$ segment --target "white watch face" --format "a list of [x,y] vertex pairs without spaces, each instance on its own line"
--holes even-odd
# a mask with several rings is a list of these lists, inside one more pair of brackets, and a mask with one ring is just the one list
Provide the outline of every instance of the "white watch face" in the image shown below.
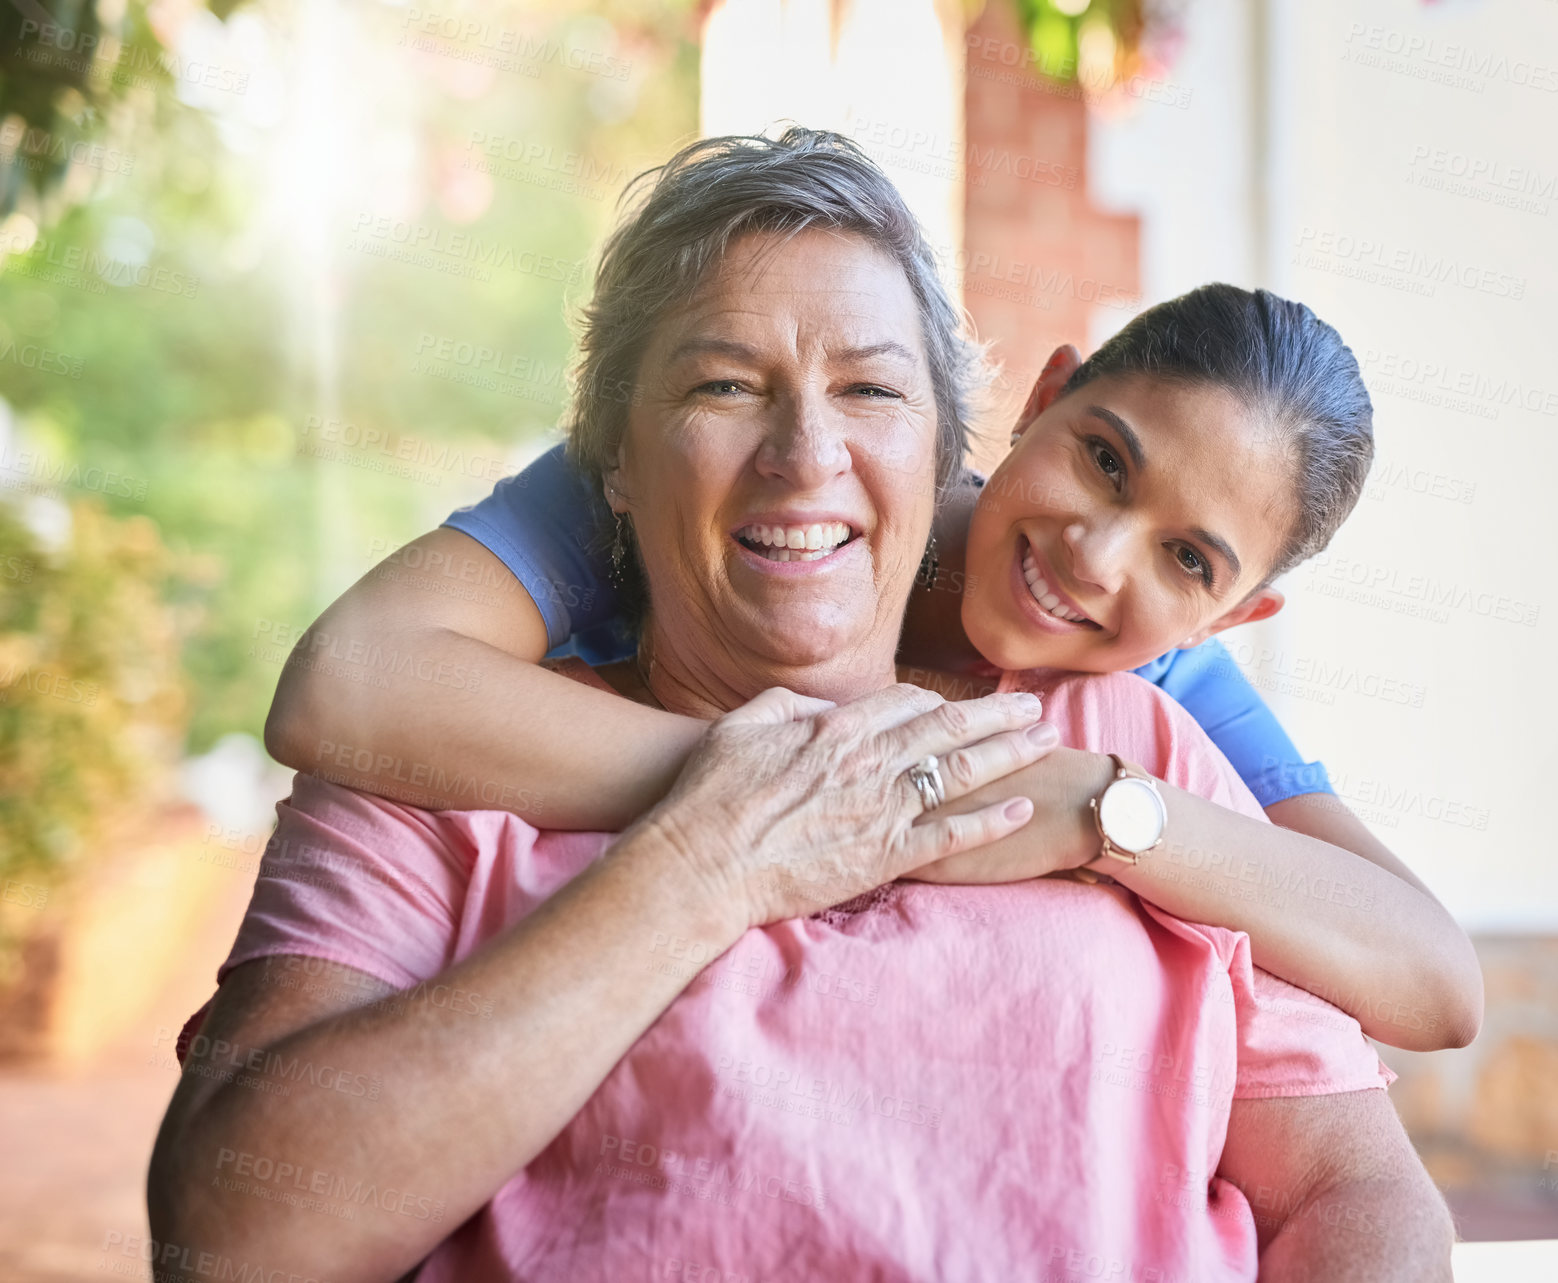
[[1161,838],[1166,826],[1166,808],[1156,789],[1146,781],[1131,776],[1113,782],[1104,792],[1099,804],[1099,821],[1103,831],[1115,846],[1134,853],[1149,849]]

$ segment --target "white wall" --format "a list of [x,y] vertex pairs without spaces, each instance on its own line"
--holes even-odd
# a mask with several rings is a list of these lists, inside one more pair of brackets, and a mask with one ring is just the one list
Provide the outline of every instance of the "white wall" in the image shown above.
[[1342,332],[1362,361],[1375,404],[1379,461],[1363,501],[1322,560],[1288,575],[1289,608],[1272,627],[1231,633],[1229,643],[1306,751],[1328,762],[1343,794],[1470,927],[1558,929],[1558,843],[1547,814],[1558,801],[1558,700],[1548,666],[1558,654],[1558,567],[1554,560],[1558,434],[1558,44],[1558,4],[1539,0],[1426,4],[1416,0],[1199,0],[1187,13],[1188,45],[1169,76],[1193,91],[1188,109],[1152,103],[1095,129],[1094,181],[1104,199],[1145,214],[1144,287],[1149,303],[1214,278],[1269,286],[1304,300]]
[[[963,208],[963,17],[959,0],[720,0],[711,7],[704,27],[701,58],[700,122],[703,135],[768,132],[784,121],[836,130],[856,140],[890,175],[925,228],[931,245],[950,248],[961,244]],[[954,256],[945,255],[948,284],[957,287]]]

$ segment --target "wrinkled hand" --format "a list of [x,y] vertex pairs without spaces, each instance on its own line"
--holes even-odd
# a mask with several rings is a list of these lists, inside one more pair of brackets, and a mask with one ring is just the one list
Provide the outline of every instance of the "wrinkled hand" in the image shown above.
[[[999,840],[1021,828],[1033,814],[1030,801],[1002,794],[965,813],[953,814],[951,803],[1041,757],[1059,740],[1054,728],[1039,722],[1041,703],[1031,693],[1003,694],[952,703],[919,687],[898,685],[840,707],[779,688],[770,689],[713,724],[668,797],[646,818],[688,862],[698,884],[752,926],[808,915],[878,887],[928,863]],[[904,772],[928,753],[939,757],[949,807],[925,816],[918,793]]]

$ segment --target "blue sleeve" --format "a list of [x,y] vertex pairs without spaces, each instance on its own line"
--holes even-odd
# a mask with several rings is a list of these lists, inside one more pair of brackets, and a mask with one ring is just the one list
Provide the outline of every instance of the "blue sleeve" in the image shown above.
[[535,602],[547,627],[550,655],[577,654],[592,664],[608,663],[633,653],[633,641],[617,623],[618,601],[608,579],[609,561],[597,545],[596,502],[585,479],[568,464],[561,445],[546,452],[521,472],[498,482],[491,494],[476,504],[453,512],[443,524],[478,540],[505,564]]
[[1262,807],[1306,793],[1335,793],[1322,763],[1304,761],[1284,729],[1220,642],[1213,638],[1190,650],[1176,650],[1134,671],[1175,698],[1198,722],[1231,763]]

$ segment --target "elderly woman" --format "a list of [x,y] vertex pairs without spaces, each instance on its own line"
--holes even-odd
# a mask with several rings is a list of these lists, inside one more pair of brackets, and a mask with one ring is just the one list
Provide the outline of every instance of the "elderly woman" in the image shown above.
[[[892,681],[899,623],[931,523],[936,492],[922,478],[952,476],[962,456],[962,344],[913,223],[890,184],[851,156],[822,148],[783,156],[729,144],[673,171],[611,245],[597,289],[643,300],[644,352],[622,433],[600,474],[616,511],[630,509],[649,588],[637,661],[574,676],[645,705],[718,720],[667,798],[623,835],[539,831],[505,811],[426,812],[299,775],[214,1002],[198,1029],[153,1157],[149,1199],[163,1267],[193,1278],[218,1265],[263,1277],[470,1279],[1241,1279],[1262,1278],[1446,1278],[1448,1220],[1383,1095],[1386,1074],[1350,1017],[1253,969],[1243,935],[1179,922],[1117,889],[1048,880],[952,889],[897,880],[935,860],[1009,837],[1033,812],[1000,781],[1058,742],[1029,694],[953,703]],[[1048,713],[1070,744],[1125,752],[1161,779],[1237,809],[1255,806],[1192,722],[1165,697],[1128,675],[1062,681]],[[745,192],[744,208],[671,262],[633,252],[668,203],[667,184]],[[757,523],[835,523],[859,533],[831,557],[782,561],[731,555],[729,533]],[[734,346],[774,370],[775,394],[758,414],[697,374],[701,354]]]

